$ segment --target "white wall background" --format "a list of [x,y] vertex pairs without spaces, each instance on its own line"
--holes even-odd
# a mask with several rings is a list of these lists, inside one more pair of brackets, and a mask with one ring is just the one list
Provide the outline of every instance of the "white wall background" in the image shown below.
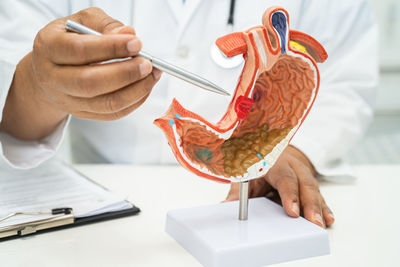
[[[400,49],[400,0],[368,0],[376,15],[379,24],[380,32],[380,55],[381,79],[379,88],[377,94],[377,101],[375,118],[365,138],[360,143],[348,156],[348,161],[354,163],[400,163]],[[58,156],[71,162],[71,158],[69,137],[68,134]]]
[[377,16],[380,30],[380,47],[381,79],[381,85],[378,96],[377,111],[400,110],[400,92],[399,88],[400,80],[400,51],[399,53],[400,45],[400,0],[369,0]]
[[377,93],[375,118],[365,138],[348,156],[349,161],[355,163],[400,163],[400,49],[400,0],[369,0],[370,3],[376,15],[380,30],[380,68],[381,76],[380,85]]

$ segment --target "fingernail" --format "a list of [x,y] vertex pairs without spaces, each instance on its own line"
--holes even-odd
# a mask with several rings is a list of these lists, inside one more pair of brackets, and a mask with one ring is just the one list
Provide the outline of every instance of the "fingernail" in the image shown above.
[[149,74],[152,70],[152,66],[150,62],[146,60],[141,63],[140,64],[139,68],[140,70],[141,76],[145,76]]
[[292,205],[292,210],[298,217],[300,213],[300,209],[299,206],[297,202],[294,202]]
[[120,29],[121,29],[125,26],[120,26],[115,28],[111,31],[114,33],[118,33]]
[[319,213],[315,213],[317,214],[314,214],[313,221],[315,221],[321,226],[325,228],[325,225],[321,216]]
[[127,50],[131,53],[135,54],[138,53],[141,48],[141,44],[139,40],[135,39],[130,41],[127,44]]
[[162,73],[163,72],[158,69],[154,68],[153,71],[153,75],[155,80],[158,81],[160,80]]

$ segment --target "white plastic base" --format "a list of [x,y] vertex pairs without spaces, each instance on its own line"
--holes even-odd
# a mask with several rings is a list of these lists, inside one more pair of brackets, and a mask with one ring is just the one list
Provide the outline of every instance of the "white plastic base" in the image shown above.
[[324,255],[330,252],[329,246],[328,233],[323,229],[303,218],[292,218],[286,215],[282,207],[265,198],[249,199],[249,221],[238,221],[239,201],[178,210],[168,212],[166,223],[166,232],[170,235],[206,267],[228,267],[261,266],[303,258]]

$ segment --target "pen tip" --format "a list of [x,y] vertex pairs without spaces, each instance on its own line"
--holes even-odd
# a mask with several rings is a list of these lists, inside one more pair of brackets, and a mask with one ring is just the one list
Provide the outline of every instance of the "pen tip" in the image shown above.
[[214,89],[214,91],[222,95],[229,96],[230,96],[230,93],[229,93],[225,90],[218,86],[214,84],[212,84],[212,86]]
[[226,96],[231,96],[230,93],[229,93],[226,91],[222,89],[219,90],[221,90],[221,94],[225,95]]

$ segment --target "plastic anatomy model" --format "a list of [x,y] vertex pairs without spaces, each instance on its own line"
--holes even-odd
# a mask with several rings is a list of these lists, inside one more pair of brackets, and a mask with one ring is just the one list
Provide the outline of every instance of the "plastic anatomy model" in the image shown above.
[[257,26],[242,32],[233,33],[217,39],[216,44],[227,57],[243,54],[245,63],[233,97],[224,116],[218,123],[212,124],[201,117],[184,108],[174,99],[166,114],[153,122],[163,130],[178,161],[190,171],[202,177],[222,182],[242,182],[264,176],[273,165],[296,132],[311,109],[318,92],[320,77],[316,62],[324,62],[327,58],[327,54],[323,47],[312,37],[300,32],[289,29],[289,17],[287,11],[278,7],[272,7],[265,12],[262,20],[263,26]]

